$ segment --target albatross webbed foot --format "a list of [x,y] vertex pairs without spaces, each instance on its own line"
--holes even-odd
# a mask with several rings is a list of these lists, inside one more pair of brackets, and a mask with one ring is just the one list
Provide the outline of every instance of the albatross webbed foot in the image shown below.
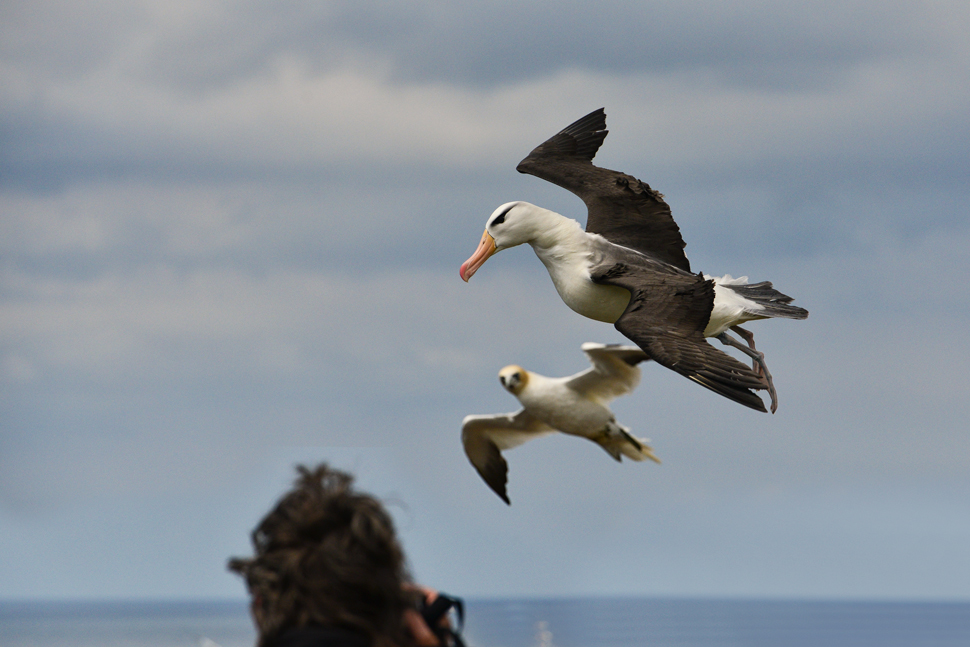
[[777,394],[773,383],[773,379],[764,360],[764,354],[755,348],[753,333],[738,326],[732,326],[731,330],[739,334],[746,341],[747,347],[723,331],[717,338],[724,344],[738,349],[752,359],[752,368],[762,379],[765,384],[771,400],[770,412],[775,413],[777,406]]

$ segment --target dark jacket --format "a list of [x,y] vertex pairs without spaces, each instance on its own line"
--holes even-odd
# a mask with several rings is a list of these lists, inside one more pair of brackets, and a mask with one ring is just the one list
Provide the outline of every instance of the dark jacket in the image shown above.
[[343,629],[310,626],[288,629],[272,640],[267,642],[265,647],[371,647],[371,642],[366,636]]

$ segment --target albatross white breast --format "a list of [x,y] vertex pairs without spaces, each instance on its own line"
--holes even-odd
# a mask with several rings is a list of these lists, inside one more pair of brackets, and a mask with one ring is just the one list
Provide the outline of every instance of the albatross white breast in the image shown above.
[[[759,411],[767,411],[762,400],[753,391],[768,390],[772,413],[777,409],[777,394],[762,353],[755,348],[753,334],[739,326],[744,322],[769,318],[806,319],[808,311],[790,304],[793,299],[774,289],[769,281],[749,285],[746,280],[693,274],[684,251],[685,243],[662,195],[632,176],[594,166],[591,161],[606,136],[605,113],[601,108],[571,125],[533,150],[518,166],[517,170],[548,180],[578,195],[587,204],[588,218],[585,232],[577,221],[523,201],[505,203],[490,215],[477,250],[460,268],[460,277],[467,282],[495,252],[525,243],[530,244],[547,269],[560,296],[569,307],[583,316],[612,324],[655,361],[724,396]],[[751,368],[710,345],[704,338],[713,337],[751,357]],[[726,333],[729,329],[744,338],[745,345]]]

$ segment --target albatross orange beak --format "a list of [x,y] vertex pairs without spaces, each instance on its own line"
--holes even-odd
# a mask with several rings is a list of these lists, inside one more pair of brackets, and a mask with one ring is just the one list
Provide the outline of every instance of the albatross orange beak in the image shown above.
[[460,272],[460,276],[466,283],[484,263],[492,255],[497,251],[494,238],[485,230],[478,247],[472,256],[461,265]]

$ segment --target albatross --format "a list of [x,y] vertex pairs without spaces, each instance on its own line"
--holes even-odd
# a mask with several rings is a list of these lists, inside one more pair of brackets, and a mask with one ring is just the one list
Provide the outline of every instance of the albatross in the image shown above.
[[510,449],[531,440],[557,431],[589,439],[599,445],[618,462],[625,456],[635,461],[651,460],[660,463],[645,439],[632,436],[629,429],[617,423],[614,415],[607,405],[612,399],[632,391],[640,381],[638,363],[649,359],[641,349],[631,345],[603,344],[588,342],[581,346],[593,367],[569,377],[550,378],[514,365],[505,366],[499,373],[500,383],[521,402],[523,409],[516,413],[489,415],[467,415],[462,422],[462,443],[469,460],[487,484],[506,503],[511,504],[506,491],[508,466],[500,451]]
[[[585,202],[588,214],[585,232],[577,221],[521,200],[503,204],[491,214],[476,252],[460,267],[460,277],[467,282],[494,253],[528,242],[548,271],[561,298],[573,311],[592,319],[612,324],[654,361],[725,397],[756,410],[766,412],[764,402],[754,391],[767,390],[773,414],[777,408],[777,394],[762,352],[756,350],[753,334],[739,324],[766,318],[805,319],[809,311],[790,304],[794,299],[774,289],[770,281],[748,284],[747,277],[714,276],[692,273],[681,233],[662,194],[631,175],[595,166],[591,161],[607,135],[605,113],[602,108],[583,117],[535,148],[517,167],[518,172],[530,174],[569,190]],[[751,368],[706,341],[712,337],[752,358]],[[745,343],[728,334],[729,329],[741,337]]]

